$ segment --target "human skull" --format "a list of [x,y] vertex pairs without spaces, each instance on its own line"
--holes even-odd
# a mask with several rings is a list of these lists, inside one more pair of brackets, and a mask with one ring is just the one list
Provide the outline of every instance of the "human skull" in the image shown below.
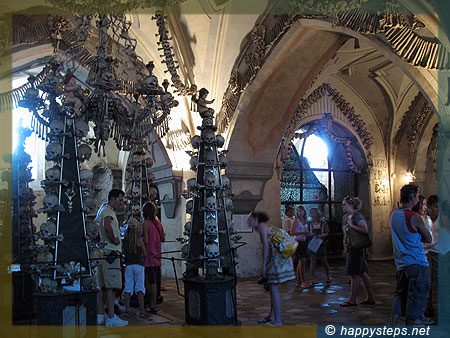
[[211,127],[213,126],[213,120],[212,116],[205,116],[203,119],[202,126],[206,126]]
[[219,247],[217,243],[213,242],[212,242],[206,245],[206,254],[208,258],[217,258],[219,255]]
[[31,226],[30,228],[29,223],[25,223],[27,224],[21,224],[20,227],[20,232],[22,236],[27,236],[31,234]]
[[212,144],[214,142],[215,138],[215,133],[211,129],[207,129],[203,131],[202,135],[202,139],[208,144]]
[[229,179],[229,178],[224,175],[222,175],[222,185],[224,189],[228,189],[231,188],[231,183]]
[[95,289],[95,284],[94,280],[92,276],[87,276],[82,278],[81,279],[81,284],[84,290],[91,290]]
[[61,155],[62,153],[62,146],[60,143],[56,142],[53,142],[49,144],[46,149],[46,154],[49,160],[53,160],[57,159],[58,155]]
[[83,199],[83,205],[87,210],[88,214],[89,213],[93,210],[96,209],[96,201],[93,197],[89,196],[84,196]]
[[132,208],[132,213],[135,214],[139,214],[141,210],[141,208],[139,204],[134,204],[133,206],[132,204],[131,210]]
[[62,169],[58,166],[54,166],[54,167],[47,169],[45,173],[46,179],[53,182],[58,181],[60,180],[61,170]]
[[208,219],[206,222],[206,224],[205,229],[208,234],[216,234],[218,231],[218,227],[216,222],[215,219]]
[[232,200],[229,198],[225,198],[225,209],[228,211],[233,211],[234,207]]
[[205,164],[208,166],[213,166],[215,162],[216,158],[216,155],[214,151],[208,150],[210,151],[205,151]]
[[216,198],[213,196],[209,196],[207,197],[206,198],[206,208],[210,210],[216,209]]
[[156,188],[150,187],[149,190],[149,196],[151,200],[155,200],[157,197],[158,192]]
[[184,226],[184,231],[188,233],[191,231],[192,223],[189,221],[185,223]]
[[194,149],[198,149],[199,148],[202,141],[201,137],[197,135],[195,136],[191,139],[191,143]]
[[155,174],[154,174],[150,172],[147,173],[147,178],[149,182],[153,182],[156,178]]
[[89,145],[85,144],[81,144],[77,149],[77,157],[79,161],[80,162],[89,161],[89,160],[91,157],[92,153],[92,149]]
[[57,194],[52,193],[46,195],[43,200],[43,203],[46,210],[50,210],[54,208],[58,205],[59,199]]
[[56,293],[57,291],[58,282],[47,277],[44,277],[41,282],[40,287],[41,292],[46,293]]
[[82,186],[86,186],[90,185],[93,178],[93,172],[87,169],[83,169],[81,170],[80,171],[80,183]]
[[27,185],[24,184],[20,186],[19,191],[19,195],[20,199],[25,200],[32,199],[32,195],[34,196],[33,192],[32,194],[32,189],[27,186]]
[[97,222],[90,220],[89,219],[86,223],[86,235],[88,239],[92,240],[98,237],[100,229],[99,230],[99,225]]
[[189,162],[190,166],[190,169],[194,171],[196,170],[198,163],[198,156],[194,155],[196,156],[192,156]]
[[223,146],[225,142],[225,140],[223,136],[221,135],[216,135],[216,144],[218,148],[223,147]]
[[147,168],[151,168],[153,166],[154,162],[153,158],[149,157],[148,156],[145,160],[145,163]]
[[186,202],[186,212],[190,214],[194,213],[193,212],[194,204],[193,205],[193,200],[190,200]]
[[88,136],[87,135],[89,131],[89,125],[84,121],[80,119],[77,119],[75,122],[75,133],[76,137],[80,139],[86,136]]
[[135,197],[137,197],[141,195],[141,189],[139,184],[135,183],[133,186],[132,191],[132,195]]
[[133,172],[133,179],[138,180],[142,178],[142,174],[141,169],[142,169],[141,167],[137,167]]
[[216,186],[216,181],[217,183],[216,177],[217,176],[210,172],[205,175],[205,185],[209,187],[213,187]]
[[53,120],[50,124],[49,126],[52,133],[56,134],[60,134],[64,133],[65,126],[63,121],[59,120]]
[[181,247],[181,256],[183,259],[187,259],[188,255],[188,251],[189,247],[187,243],[185,244]]
[[23,205],[19,207],[19,216],[24,217],[29,217],[31,213],[30,211],[30,207],[27,205]]
[[188,178],[186,185],[187,185],[187,189],[190,191],[195,191],[196,189],[197,184],[196,179],[197,178],[190,178],[189,180]]
[[38,263],[52,263],[53,261],[53,254],[48,250],[42,250],[38,255],[36,259]]
[[222,167],[226,167],[228,163],[228,159],[227,159],[225,154],[220,154],[219,157],[220,166]]
[[47,222],[42,223],[40,227],[40,233],[42,237],[43,238],[45,239],[52,236],[55,236],[57,231],[56,226],[53,222],[49,221],[45,221]]

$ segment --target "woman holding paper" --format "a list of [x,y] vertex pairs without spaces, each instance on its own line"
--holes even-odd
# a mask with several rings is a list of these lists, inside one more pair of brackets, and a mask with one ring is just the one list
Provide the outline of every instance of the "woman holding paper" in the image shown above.
[[329,266],[327,260],[326,244],[323,240],[328,234],[327,222],[322,220],[322,215],[318,207],[314,207],[310,209],[310,214],[312,221],[308,222],[308,226],[309,230],[314,236],[310,242],[308,246],[308,252],[310,256],[311,263],[310,264],[310,270],[312,277],[312,284],[318,284],[319,282],[315,276],[315,272],[317,261],[317,257],[319,257],[323,266],[325,270],[327,279],[326,282],[329,283],[332,281],[329,271]]
[[349,239],[348,234],[351,229],[364,233],[368,233],[368,229],[367,224],[363,216],[359,211],[362,207],[362,203],[360,199],[356,197],[352,197],[348,196],[343,200],[342,205],[343,210],[345,213],[343,220],[344,244],[344,249],[346,252],[346,273],[351,276],[351,294],[347,300],[340,304],[341,307],[357,306],[356,300],[357,292],[362,278],[368,298],[359,304],[375,305],[370,278],[367,272],[367,265],[365,261],[365,249],[363,248],[359,249],[349,248]]

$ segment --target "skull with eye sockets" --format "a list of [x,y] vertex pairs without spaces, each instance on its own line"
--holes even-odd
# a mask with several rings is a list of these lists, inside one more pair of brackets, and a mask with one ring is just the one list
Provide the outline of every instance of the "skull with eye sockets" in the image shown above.
[[205,229],[206,233],[210,235],[214,235],[217,234],[218,230],[218,227],[216,222],[214,219],[210,219],[206,221]]
[[84,196],[83,199],[83,205],[85,209],[86,213],[88,213],[88,214],[92,211],[96,209],[97,205],[96,201],[93,197],[89,196]]
[[224,175],[220,178],[222,179],[222,187],[225,189],[230,189],[231,187],[231,183],[229,179],[229,178]]
[[195,171],[197,167],[198,163],[198,156],[192,156],[190,160],[189,159],[190,169],[194,171]]
[[63,121],[59,120],[53,120],[50,124],[49,126],[52,133],[57,134],[63,134],[64,132],[65,126]]
[[141,210],[141,208],[139,204],[135,204],[131,206],[131,210],[133,215],[137,215],[140,214]]
[[217,180],[216,175],[210,172],[208,172],[205,176],[205,184],[206,186],[212,188],[210,187],[215,187],[217,184]]
[[217,147],[222,148],[225,142],[225,141],[224,137],[221,135],[216,135],[216,143]]
[[141,194],[141,188],[139,184],[137,183],[135,183],[132,188],[132,196],[135,197],[139,197]]
[[60,143],[56,142],[53,142],[49,144],[46,149],[46,159],[49,160],[53,160],[53,161],[58,159],[58,157],[62,155],[62,146]]
[[93,240],[97,238],[99,234],[100,230],[99,225],[97,222],[90,220],[89,219],[86,223],[86,237],[91,240]]
[[47,222],[42,223],[40,227],[40,237],[43,239],[48,239],[48,238],[56,235],[56,231],[57,231],[55,223],[54,223],[50,221],[45,221]]
[[46,178],[48,181],[55,182],[60,180],[61,170],[62,169],[58,166],[54,166],[54,167],[47,169],[45,173]]
[[208,196],[207,198],[206,196],[206,208],[209,210],[215,210],[216,208],[216,197],[212,196]]
[[225,198],[225,209],[228,211],[232,211],[234,210],[234,206],[232,200],[229,198]]
[[78,139],[80,139],[86,136],[88,136],[87,135],[89,131],[89,126],[87,123],[80,119],[79,119],[75,121],[75,134]]
[[193,192],[197,189],[197,185],[196,178],[191,178],[187,180],[186,185],[188,190],[192,192]]
[[191,139],[191,143],[194,149],[198,149],[200,147],[202,140],[200,136],[197,135],[195,136]]
[[81,169],[79,175],[80,173],[80,184],[83,186],[88,186],[91,184],[93,177],[93,172],[87,169]]
[[85,161],[89,161],[92,155],[92,149],[89,145],[85,144],[81,144],[77,149],[77,157],[80,163]]
[[40,291],[43,293],[57,293],[58,282],[47,277],[44,277],[41,282],[40,287]]
[[219,252],[219,247],[217,243],[213,242],[212,242],[206,245],[206,251],[207,257],[213,259],[219,257],[220,253]]
[[202,139],[203,139],[205,143],[210,144],[214,143],[215,139],[215,133],[211,129],[207,129],[202,132]]
[[210,151],[205,151],[204,155],[205,159],[205,162],[206,166],[213,166],[215,164],[216,158],[216,153],[214,151],[208,150]]
[[156,188],[150,187],[149,190],[149,196],[151,200],[155,200],[157,197],[158,192]]
[[59,202],[59,199],[57,194],[52,193],[46,195],[43,200],[44,208],[47,210],[51,210],[57,207]]

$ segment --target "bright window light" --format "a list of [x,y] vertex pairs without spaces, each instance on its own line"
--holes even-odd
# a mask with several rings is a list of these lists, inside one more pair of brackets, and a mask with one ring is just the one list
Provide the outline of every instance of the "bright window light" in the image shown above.
[[308,160],[311,168],[328,168],[328,150],[326,145],[324,141],[319,137],[313,134],[307,138],[304,151],[304,155]]

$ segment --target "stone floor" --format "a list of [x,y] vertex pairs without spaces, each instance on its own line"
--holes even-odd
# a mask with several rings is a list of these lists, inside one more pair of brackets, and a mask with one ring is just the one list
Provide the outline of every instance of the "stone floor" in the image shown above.
[[[322,282],[309,289],[303,289],[295,285],[295,281],[286,282],[280,286],[280,290],[282,301],[282,319],[284,325],[324,325],[328,324],[351,325],[384,325],[389,323],[395,285],[395,265],[393,261],[370,261],[369,266],[369,273],[371,277],[377,305],[362,305],[344,308],[338,305],[348,298],[350,291],[349,277],[345,273],[345,267],[343,261],[330,263],[332,283],[325,283],[325,275],[323,270],[319,265],[317,277]],[[270,294],[264,290],[263,286],[257,284],[257,278],[247,278],[238,280],[237,289],[237,303],[238,318],[242,325],[258,325],[257,320],[268,314],[270,309]],[[184,298],[177,294],[176,279],[165,279],[164,284],[167,291],[161,292],[165,300],[159,306],[158,315],[152,315],[150,321],[136,317],[126,318],[131,325],[182,325],[184,321]],[[357,301],[365,300],[365,292],[361,284]],[[183,284],[181,279],[178,284],[180,288],[180,292],[183,293]],[[309,271],[306,276],[310,276]]]

